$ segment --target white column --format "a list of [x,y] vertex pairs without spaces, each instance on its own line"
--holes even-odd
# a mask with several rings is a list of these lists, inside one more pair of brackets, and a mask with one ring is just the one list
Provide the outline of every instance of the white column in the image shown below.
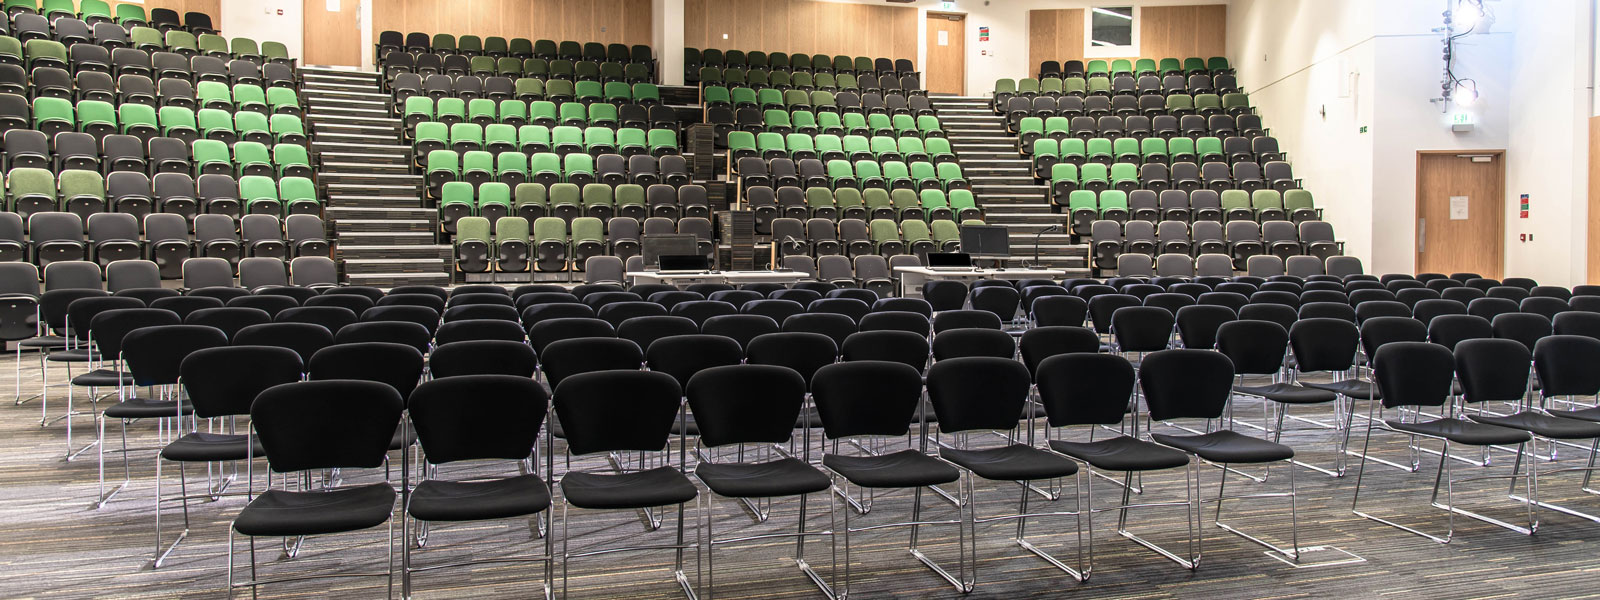
[[683,85],[684,21],[684,0],[652,0],[652,45],[657,58],[659,82],[664,85]]

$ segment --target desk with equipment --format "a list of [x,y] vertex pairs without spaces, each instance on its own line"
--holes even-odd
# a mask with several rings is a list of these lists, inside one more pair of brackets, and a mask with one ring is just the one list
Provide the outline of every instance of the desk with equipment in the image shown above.
[[967,225],[961,229],[961,253],[931,253],[927,255],[926,266],[896,267],[894,273],[900,277],[900,297],[921,298],[924,283],[937,280],[954,280],[966,282],[987,279],[1016,280],[1038,278],[1058,279],[1065,276],[1065,270],[1056,269],[1024,268],[978,268],[973,265],[973,260],[993,260],[999,263],[1010,257],[1008,232],[1006,227],[990,225]]
[[753,283],[777,283],[790,286],[809,277],[806,273],[794,271],[719,271],[714,269],[709,256],[698,253],[695,236],[668,235],[646,236],[643,242],[642,255],[647,269],[654,266],[656,270],[630,271],[624,274],[629,286],[644,283],[663,283],[680,287],[698,283],[724,283],[734,285]]

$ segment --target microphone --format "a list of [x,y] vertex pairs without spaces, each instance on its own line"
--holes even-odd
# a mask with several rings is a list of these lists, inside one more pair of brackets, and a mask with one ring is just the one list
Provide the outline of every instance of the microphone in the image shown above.
[[1062,230],[1062,225],[1056,224],[1045,228],[1038,232],[1035,237],[1035,254],[1033,264],[1034,268],[1042,268],[1041,252],[1039,246],[1043,234]]

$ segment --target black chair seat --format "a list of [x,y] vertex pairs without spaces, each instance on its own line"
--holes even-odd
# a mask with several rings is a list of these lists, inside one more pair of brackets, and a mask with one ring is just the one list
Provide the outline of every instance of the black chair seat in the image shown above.
[[1337,396],[1335,392],[1319,388],[1305,387],[1295,384],[1279,382],[1264,386],[1236,386],[1234,390],[1240,393],[1261,397],[1277,402],[1289,404],[1312,404],[1336,401]]
[[1182,467],[1188,464],[1190,458],[1182,451],[1126,436],[1118,436],[1113,438],[1092,442],[1071,442],[1051,439],[1050,446],[1053,450],[1085,462],[1096,468],[1115,471],[1133,471],[1156,470]]
[[1381,399],[1382,396],[1371,382],[1353,378],[1327,383],[1300,383],[1304,387],[1325,390],[1354,399],[1369,400]]
[[97,369],[74,377],[71,381],[72,385],[90,387],[115,387],[122,383],[133,384],[132,374],[109,369]]
[[1201,435],[1184,436],[1152,433],[1152,439],[1161,444],[1174,447],[1209,461],[1220,463],[1259,463],[1290,459],[1294,457],[1294,451],[1287,446],[1258,438],[1244,435],[1230,430],[1223,430]]
[[783,458],[778,460],[761,463],[699,463],[695,470],[696,476],[713,492],[721,496],[735,498],[761,498],[799,495],[827,490],[832,484],[828,476],[809,464],[795,458]]
[[1420,423],[1408,423],[1393,419],[1384,421],[1391,428],[1401,432],[1418,434],[1441,438],[1457,443],[1476,446],[1515,444],[1527,442],[1532,438],[1526,431],[1451,418],[1444,418]]
[[948,463],[914,450],[906,450],[889,454],[874,456],[847,456],[832,454],[824,455],[823,465],[839,474],[851,483],[862,487],[877,488],[906,488],[942,484],[957,481],[960,476],[959,471]]
[[572,472],[562,476],[561,485],[564,496],[573,506],[591,509],[631,509],[678,504],[692,500],[697,496],[697,490],[689,479],[673,467],[660,467],[642,472],[619,474],[603,474],[579,472]]
[[389,483],[376,483],[362,486],[323,491],[293,492],[278,490],[269,490],[256,497],[240,512],[233,525],[236,532],[249,536],[287,537],[336,533],[371,528],[385,523],[393,512],[396,492]]
[[248,436],[243,434],[223,434],[200,432],[193,432],[185,435],[165,446],[160,453],[161,458],[172,461],[185,462],[204,462],[244,460],[252,456],[256,458],[265,458],[265,450],[257,440],[253,453],[247,453],[246,441]]
[[1595,422],[1600,422],[1600,407],[1592,407],[1578,410],[1549,410],[1550,414],[1560,417]]
[[[103,412],[104,417],[112,419],[133,419],[175,417],[179,414],[179,407],[177,401],[153,400],[145,398],[131,398],[107,407]],[[182,414],[188,414],[192,412],[192,408],[187,402],[181,408]]]
[[90,355],[88,349],[72,349],[52,352],[47,356],[47,360],[51,362],[90,362]]
[[53,350],[64,349],[66,346],[66,339],[58,336],[41,336],[23,340],[17,343],[19,348],[34,349]]
[[1027,481],[1071,476],[1078,471],[1078,464],[1067,457],[1028,446],[1015,444],[1002,447],[976,450],[960,450],[944,448],[939,451],[941,457],[970,471],[981,478],[994,481]]
[[419,483],[412,491],[408,511],[412,517],[426,521],[465,521],[510,518],[534,514],[549,508],[551,501],[550,490],[537,474],[530,474],[513,477],[484,481],[452,481],[430,480]]
[[1485,415],[1469,415],[1471,420],[1481,423],[1526,431],[1548,439],[1589,439],[1600,438],[1600,424],[1592,421],[1553,416],[1532,412],[1523,412],[1503,417],[1497,417]]

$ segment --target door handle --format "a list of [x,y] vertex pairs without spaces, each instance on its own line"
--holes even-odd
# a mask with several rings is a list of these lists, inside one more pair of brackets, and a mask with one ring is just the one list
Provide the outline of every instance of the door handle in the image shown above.
[[1426,218],[1418,218],[1418,231],[1417,236],[1418,252],[1420,253],[1425,251],[1426,229]]

